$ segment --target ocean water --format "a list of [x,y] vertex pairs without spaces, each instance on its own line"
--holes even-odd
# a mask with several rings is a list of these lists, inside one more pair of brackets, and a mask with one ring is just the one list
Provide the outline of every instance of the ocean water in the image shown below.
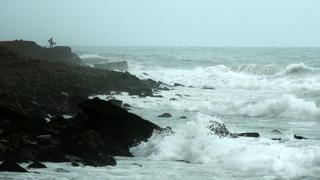
[[[54,164],[48,163],[49,169],[41,170],[41,174],[28,174],[26,178],[63,179],[168,179],[268,179],[320,179],[320,48],[201,48],[191,47],[187,48],[161,47],[75,47],[74,50],[89,63],[94,59],[99,62],[127,61],[129,65],[129,72],[143,79],[151,78],[172,85],[177,82],[186,86],[175,87],[168,91],[157,92],[164,98],[150,97],[141,98],[124,93],[113,96],[133,106],[131,111],[163,127],[170,126],[176,132],[173,134],[155,134],[146,142],[131,148],[134,158],[117,157],[118,166],[114,167],[72,167],[68,164]],[[207,127],[210,120],[223,122],[231,132],[260,132],[260,138],[222,138],[210,134]],[[58,173],[53,170],[58,167],[68,169],[70,173]],[[159,118],[158,115],[166,112],[172,114],[172,118]],[[294,133],[309,138],[306,140],[294,140]],[[18,175],[14,178],[24,179],[27,175]],[[1,177],[13,177],[9,172]],[[280,141],[271,140],[271,138],[281,138]],[[277,130],[282,133],[274,133],[273,130]],[[180,116],[187,116],[182,120]]]

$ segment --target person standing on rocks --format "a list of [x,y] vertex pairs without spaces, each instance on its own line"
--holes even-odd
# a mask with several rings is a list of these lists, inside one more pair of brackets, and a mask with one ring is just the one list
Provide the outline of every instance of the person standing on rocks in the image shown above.
[[50,48],[54,48],[52,47],[56,44],[53,40],[53,37],[51,37],[48,41],[50,45]]

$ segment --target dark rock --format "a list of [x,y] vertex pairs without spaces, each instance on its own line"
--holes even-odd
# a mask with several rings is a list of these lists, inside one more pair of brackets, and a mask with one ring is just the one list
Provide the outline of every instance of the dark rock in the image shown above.
[[[60,116],[64,114],[74,115],[80,111],[77,106],[78,102],[94,94],[107,94],[112,91],[117,92],[127,92],[131,95],[146,96],[153,96],[152,88],[157,88],[161,83],[151,80],[142,80],[128,73],[119,72],[95,69],[71,63],[64,63],[64,60],[58,61],[54,61],[50,59],[42,59],[36,58],[38,51],[34,50],[33,43],[22,43],[21,48],[24,49],[25,44],[29,45],[31,57],[27,56],[20,52],[19,45],[20,42],[12,42],[14,44],[13,52],[5,49],[1,45],[6,44],[12,44],[9,42],[0,42],[0,86],[0,104],[5,106],[10,105],[10,109],[22,109],[27,115],[34,114],[44,117],[48,114],[55,116]],[[65,51],[58,48],[51,48],[47,51]]]
[[72,53],[71,49],[70,47],[62,46],[57,46],[53,48],[44,48],[31,41],[0,41],[0,47],[2,47],[14,52],[19,56],[24,57],[49,61],[60,62],[71,64],[82,64],[81,60],[76,54]]
[[113,70],[128,71],[128,63],[125,61],[121,61],[119,62],[111,62],[96,64],[94,64],[94,68],[102,69],[107,70]]
[[177,160],[175,161],[180,162],[190,164],[192,162],[185,160]]
[[79,167],[80,165],[80,164],[76,162],[72,162],[71,165],[75,167]]
[[215,121],[211,121],[213,120],[209,121],[208,129],[210,129],[212,133],[221,137],[225,137],[230,135],[230,133],[228,129],[226,128],[225,124]]
[[160,87],[157,89],[165,91],[169,91],[170,89],[167,87]]
[[132,107],[132,106],[126,103],[124,103],[123,106],[124,108],[128,108]]
[[175,98],[171,98],[168,100],[173,101],[177,101],[177,99]]
[[160,117],[165,118],[169,118],[173,116],[169,113],[164,113],[160,115],[157,116]]
[[152,134],[156,130],[161,130],[161,128],[151,122],[144,120],[138,116],[127,111],[107,101],[96,98],[89,100],[85,100],[78,105],[83,109],[83,113],[75,117],[76,124],[64,130],[60,135],[60,137],[63,141],[62,145],[64,153],[75,155],[83,159],[84,164],[96,166],[101,166],[107,164],[109,159],[104,160],[105,157],[110,156],[126,156],[133,157],[128,148],[142,141],[146,141]]
[[34,162],[28,165],[27,168],[47,168],[46,165],[45,165],[41,163],[36,161],[37,162]]
[[260,137],[260,134],[256,132],[246,132],[244,133],[236,133],[237,136],[242,137],[253,137],[257,138]]
[[19,165],[16,163],[9,161],[5,161],[1,163],[0,166],[0,171],[16,172],[28,172],[27,170],[23,168]]
[[185,116],[180,116],[180,119],[187,119],[187,117]]
[[271,138],[271,140],[278,140],[279,141],[283,139],[279,138]]
[[179,86],[184,87],[184,85],[178,83],[174,83],[174,85],[172,86],[178,87]]
[[213,87],[206,86],[202,87],[202,89],[215,90],[215,88]]
[[86,160],[83,162],[85,166],[91,166],[95,167],[104,166],[116,166],[116,164],[117,164],[115,159],[112,157],[105,157],[101,158],[97,160]]
[[151,97],[162,98],[164,97],[161,95],[154,95]]
[[184,97],[180,94],[176,94],[176,96],[180,97]]
[[121,100],[113,99],[109,99],[108,102],[113,103],[111,104],[115,105],[119,107],[122,107],[123,102]]
[[305,138],[305,137],[294,134],[294,138],[300,140],[304,140],[308,138]]

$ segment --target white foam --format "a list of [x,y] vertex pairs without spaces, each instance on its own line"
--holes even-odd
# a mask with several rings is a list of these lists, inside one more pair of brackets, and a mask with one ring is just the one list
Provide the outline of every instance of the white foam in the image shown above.
[[81,59],[96,59],[96,58],[100,59],[104,59],[106,58],[97,54],[83,54],[79,56]]
[[284,178],[297,178],[317,172],[320,164],[320,148],[319,144],[310,144],[307,146],[301,146],[295,141],[284,143],[275,142],[267,139],[261,139],[259,140],[247,138],[239,138],[235,139],[227,138],[221,138],[209,134],[206,123],[210,120],[217,120],[217,118],[201,115],[197,115],[194,120],[181,125],[174,129],[175,133],[173,135],[163,136],[156,134],[146,142],[142,143],[138,146],[131,149],[135,156],[147,157],[153,160],[179,160],[188,161],[192,163],[209,164],[217,171],[220,169],[228,169],[234,171],[259,172],[262,174],[276,174]]
[[272,99],[259,99],[255,101],[242,103],[235,103],[235,111],[239,114],[251,117],[267,116],[272,117],[282,116],[283,117],[306,117],[304,116],[311,117],[320,117],[320,109],[315,102],[306,100],[301,98],[298,98],[292,95],[283,95],[278,98]]

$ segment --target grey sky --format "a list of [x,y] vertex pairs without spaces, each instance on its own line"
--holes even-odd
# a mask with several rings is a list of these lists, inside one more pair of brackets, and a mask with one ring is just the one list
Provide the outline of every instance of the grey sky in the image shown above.
[[320,0],[0,0],[0,40],[25,39],[34,40],[42,44],[46,43],[50,36],[54,37],[58,44],[75,45],[128,45],[191,46],[320,46]]

